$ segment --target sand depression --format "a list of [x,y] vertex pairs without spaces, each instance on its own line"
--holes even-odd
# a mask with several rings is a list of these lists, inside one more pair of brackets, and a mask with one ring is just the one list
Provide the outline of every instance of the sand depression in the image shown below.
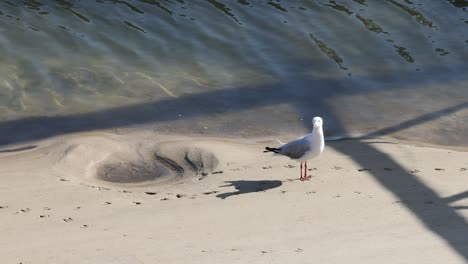
[[124,138],[112,135],[92,135],[77,137],[55,142],[39,150],[46,158],[51,160],[55,172],[60,177],[73,182],[84,183],[96,185],[125,186],[134,186],[158,184],[195,179],[201,179],[215,170],[219,162],[217,157],[213,152],[194,141],[161,141],[146,139]]

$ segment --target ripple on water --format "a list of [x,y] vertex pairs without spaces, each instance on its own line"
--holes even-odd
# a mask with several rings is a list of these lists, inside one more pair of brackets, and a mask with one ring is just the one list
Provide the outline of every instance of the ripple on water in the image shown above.
[[[466,47],[468,30],[467,3],[462,0],[432,1],[416,0],[354,1],[303,1],[299,4],[285,1],[216,0],[198,1],[144,1],[0,1],[0,48],[6,52],[0,53],[0,114],[2,139],[33,131],[17,138],[36,138],[32,134],[37,133],[44,137],[79,130],[69,124],[81,124],[82,129],[109,128],[127,125],[145,125],[167,132],[183,131],[218,134],[252,135],[257,131],[267,134],[309,130],[310,123],[305,121],[318,114],[326,118],[329,136],[357,133],[365,134],[460,104],[468,95],[466,78],[468,54]],[[437,142],[444,139],[425,135],[430,127],[441,133],[441,126],[425,123],[409,128],[409,138]],[[467,127],[454,120],[459,120],[448,115],[449,126],[456,128],[457,138],[461,138]],[[38,117],[50,118],[57,127],[67,127],[48,133],[49,127],[37,121]],[[441,117],[432,121],[440,125],[444,122]],[[142,113],[155,118],[141,118]],[[120,120],[105,120],[117,116]],[[135,162],[134,168],[144,166]],[[274,117],[266,116],[274,111]]]

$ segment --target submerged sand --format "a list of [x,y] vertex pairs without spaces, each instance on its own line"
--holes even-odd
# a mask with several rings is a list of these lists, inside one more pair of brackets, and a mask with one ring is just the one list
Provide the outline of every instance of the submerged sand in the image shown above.
[[329,142],[323,155],[309,163],[311,182],[300,182],[298,164],[285,158],[262,153],[263,146],[276,143],[269,139],[248,140],[163,136],[140,132],[123,135],[100,133],[70,135],[19,146],[4,147],[0,152],[0,246],[3,263],[408,263],[466,263],[468,259],[468,152],[458,150],[408,145],[384,139],[354,140]]

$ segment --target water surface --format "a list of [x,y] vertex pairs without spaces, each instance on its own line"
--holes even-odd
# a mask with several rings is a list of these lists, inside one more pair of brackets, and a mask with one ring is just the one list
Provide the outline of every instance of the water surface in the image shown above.
[[305,132],[311,128],[310,119],[318,114],[325,118],[325,131],[328,136],[363,135],[375,132],[409,140],[450,145],[468,145],[468,1],[424,0],[282,1],[214,1],[151,0],[129,1],[110,0],[84,1],[31,1],[0,1],[0,109],[0,144],[14,143],[79,131],[133,127],[149,128],[164,133],[258,136]]

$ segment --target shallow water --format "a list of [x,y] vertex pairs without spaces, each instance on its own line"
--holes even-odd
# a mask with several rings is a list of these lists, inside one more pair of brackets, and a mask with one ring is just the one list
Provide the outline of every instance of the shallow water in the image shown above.
[[300,1],[219,1],[212,0],[200,1],[167,0],[113,1],[39,1],[0,1],[0,100],[0,144],[12,144],[68,133],[100,129],[112,129],[138,126],[164,133],[256,136],[303,133],[311,128],[310,119],[317,115],[324,117],[326,136],[385,134],[404,139],[446,145],[468,145],[468,0],[410,1],[406,0]]

